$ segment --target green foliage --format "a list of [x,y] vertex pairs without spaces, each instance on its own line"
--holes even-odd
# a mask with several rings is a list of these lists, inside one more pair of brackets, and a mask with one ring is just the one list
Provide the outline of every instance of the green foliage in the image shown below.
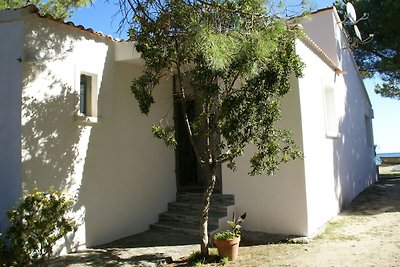
[[175,149],[177,144],[174,134],[174,128],[172,127],[164,128],[161,126],[153,125],[152,130],[154,136],[163,140],[167,146],[173,149]]
[[131,91],[134,95],[135,97],[138,101],[140,109],[142,113],[148,115],[148,114],[150,110],[150,106],[155,103],[154,99],[152,95],[152,88],[158,84],[158,80],[156,76],[151,73],[147,73],[147,74],[142,76],[134,81],[136,82],[131,85]]
[[238,237],[239,236],[237,236],[230,230],[223,230],[225,231],[218,232],[218,233],[214,235],[214,239],[217,240],[232,240]]
[[375,91],[376,93],[382,95],[380,96],[392,98],[400,100],[400,93],[399,82],[396,82],[396,80],[390,80],[385,83],[381,84],[377,84],[375,87]]
[[0,232],[0,267],[5,267],[7,262],[7,256],[8,250],[6,246],[4,238],[3,233]]
[[[133,80],[131,90],[139,104],[141,113],[148,115],[155,101],[152,95],[154,88],[164,76],[174,77],[174,100],[183,114],[179,125],[184,125],[197,162],[209,174],[201,218],[201,252],[207,254],[208,235],[204,220],[208,218],[208,205],[214,188],[217,170],[223,163],[227,163],[229,168],[235,169],[235,160],[244,154],[245,147],[250,144],[254,147],[255,151],[250,161],[251,169],[250,174],[273,173],[278,169],[278,165],[303,155],[293,141],[289,130],[277,128],[277,123],[281,118],[280,101],[291,89],[290,76],[300,77],[304,66],[295,50],[295,41],[302,33],[299,27],[293,27],[287,24],[284,18],[273,12],[274,1],[254,0],[223,0],[219,1],[207,0],[172,0],[158,1],[134,0],[127,3],[119,1],[127,17],[133,16],[129,33],[131,40],[135,41],[137,51],[141,53],[145,66],[142,76]],[[172,130],[167,126],[153,126],[153,134],[173,148],[176,144]],[[191,104],[194,100],[195,106],[194,114],[189,113]],[[308,1],[298,1],[302,4]]]
[[[209,149],[216,155],[204,155],[198,162],[209,162],[208,158],[213,157],[217,165],[227,161],[230,168],[235,169],[235,159],[243,154],[246,144],[255,144],[256,151],[250,162],[252,176],[263,172],[272,173],[276,171],[279,164],[302,155],[292,139],[290,131],[279,129],[274,125],[281,119],[280,99],[290,91],[289,75],[301,76],[303,64],[295,51],[295,40],[301,33],[299,29],[287,26],[285,20],[267,12],[264,1],[257,0],[241,1],[196,1],[174,0],[159,2],[137,0],[135,4],[133,26],[130,31],[130,38],[136,41],[137,49],[142,55],[146,67],[143,75],[133,81],[131,89],[143,113],[148,114],[154,101],[152,90],[163,76],[174,73],[177,78],[179,88],[175,96],[182,105],[186,105],[185,98],[195,98],[201,102],[197,117],[190,122],[189,129],[194,139],[199,140],[196,136],[201,134],[207,137],[222,135],[218,147]],[[169,133],[170,129],[163,130],[159,127],[153,127],[153,132],[156,137],[163,139],[168,146],[174,147],[175,141]],[[200,122],[207,122],[198,132]],[[216,151],[223,151],[218,156]],[[198,147],[206,147],[200,143]]]
[[10,224],[6,232],[6,237],[10,244],[7,255],[7,261],[8,265],[17,266],[25,266],[31,264],[43,263],[51,256],[53,247],[58,239],[64,236],[69,232],[76,231],[76,224],[71,220],[66,217],[66,213],[71,209],[71,201],[63,194],[57,191],[42,192],[35,189],[29,194],[27,194],[17,208],[7,212]]
[[220,260],[221,265],[223,265],[223,266],[228,264],[229,263],[229,259],[226,257],[222,258]]
[[240,217],[236,219],[234,215],[234,217],[232,221],[228,221],[227,223],[228,223],[231,229],[230,230],[226,230],[219,232],[218,233],[214,235],[214,239],[217,240],[232,240],[240,236],[241,223],[243,222],[247,215],[245,213],[240,216]]
[[73,9],[86,6],[92,2],[89,0],[62,0],[64,1],[56,0],[32,0],[28,1],[18,0],[0,0],[0,10],[9,9],[14,9],[23,7],[29,4],[34,4],[39,10],[41,14],[51,14],[54,18],[58,18],[65,19],[71,17],[73,13]]
[[218,252],[216,248],[211,248],[210,251],[209,255],[205,256],[200,253],[200,251],[193,252],[188,259],[188,263],[192,266],[203,266],[209,264],[216,264],[220,263],[222,265],[226,265],[227,263],[227,258],[220,258],[218,254]]
[[[371,77],[375,75],[379,76],[384,82],[377,85],[375,91],[379,94],[385,97],[395,98],[400,100],[400,29],[397,22],[400,11],[400,2],[397,0],[352,0],[351,2],[354,6],[359,16],[365,13],[369,13],[368,20],[361,21],[357,24],[365,39],[367,34],[371,33],[375,35],[372,41],[368,43],[359,45],[354,51],[355,58],[360,68],[361,73],[366,77]],[[343,18],[344,12],[344,2],[339,0],[335,2]]]

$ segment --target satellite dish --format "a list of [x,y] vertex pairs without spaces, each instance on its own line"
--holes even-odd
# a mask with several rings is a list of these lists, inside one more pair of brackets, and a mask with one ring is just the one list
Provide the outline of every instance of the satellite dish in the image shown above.
[[362,37],[360,31],[357,26],[358,25],[354,25],[354,30],[356,35],[360,41],[362,41]]
[[367,20],[369,18],[369,14],[368,13],[364,13],[362,17],[357,20],[356,10],[355,9],[353,5],[349,2],[347,3],[346,4],[346,14],[347,12],[345,19],[341,23],[346,27],[353,26],[356,37],[356,38],[349,35],[346,30],[347,29],[343,28],[343,31],[348,43],[348,47],[347,48],[353,49],[357,47],[361,44],[365,44],[372,41],[375,35],[371,34],[370,33],[369,37],[364,40],[362,38],[361,33],[357,25],[357,23],[363,20]]
[[357,23],[357,19],[356,12],[354,6],[350,3],[348,2],[346,5],[346,9],[347,15],[350,20],[352,24],[356,24]]

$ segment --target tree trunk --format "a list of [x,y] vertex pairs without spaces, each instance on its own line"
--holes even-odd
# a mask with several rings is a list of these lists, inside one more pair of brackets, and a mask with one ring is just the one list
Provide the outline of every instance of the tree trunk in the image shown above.
[[203,196],[203,208],[200,223],[200,235],[201,241],[200,239],[201,249],[201,254],[205,256],[209,255],[208,246],[208,241],[209,243],[208,234],[208,218],[211,196],[212,194],[215,186],[216,180],[216,174],[217,168],[213,167],[210,168],[208,183]]

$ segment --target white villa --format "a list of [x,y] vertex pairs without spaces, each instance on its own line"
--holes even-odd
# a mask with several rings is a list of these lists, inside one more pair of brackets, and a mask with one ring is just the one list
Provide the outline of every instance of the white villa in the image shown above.
[[[178,193],[188,188],[177,160],[178,156],[152,135],[151,127],[173,107],[173,78],[168,78],[162,81],[155,90],[157,103],[147,117],[140,114],[137,102],[129,90],[132,79],[140,75],[144,65],[132,42],[119,41],[73,23],[56,20],[49,16],[41,16],[33,5],[21,9],[0,11],[0,231],[7,225],[5,212],[13,207],[21,196],[23,189],[47,189],[51,187],[68,191],[76,201],[72,212],[80,224],[78,231],[63,241],[63,253],[108,242],[149,229],[149,225],[159,221],[159,214],[168,210],[168,202],[174,202]],[[304,151],[304,158],[282,165],[275,175],[248,176],[249,164],[246,156],[238,160],[238,168],[235,173],[223,166],[219,189],[220,193],[234,195],[235,201],[233,208],[239,213],[246,211],[248,216],[243,226],[245,230],[306,236],[311,236],[363,190],[376,181],[376,173],[372,127],[373,110],[344,33],[335,7],[314,11],[309,20],[302,23],[307,36],[296,42],[296,50],[306,65],[303,78],[292,79],[293,90],[284,99],[282,126],[293,130],[296,142]],[[82,99],[87,99],[86,105],[82,105]]]

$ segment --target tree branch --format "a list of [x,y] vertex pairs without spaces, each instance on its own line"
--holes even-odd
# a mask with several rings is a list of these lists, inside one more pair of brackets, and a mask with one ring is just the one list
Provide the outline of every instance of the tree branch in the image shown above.
[[[197,159],[200,163],[204,163],[204,159],[202,159],[200,155],[196,144],[194,138],[190,123],[188,116],[186,102],[187,102],[186,97],[183,81],[181,70],[181,63],[178,55],[176,60],[176,64],[178,80],[179,84],[180,96],[182,99],[182,108],[184,117],[184,121],[189,137],[190,142],[194,151],[195,155]],[[175,37],[175,47],[176,51],[179,51],[179,45],[177,40]]]
[[136,16],[138,16],[136,10],[140,10],[140,12],[142,12],[145,18],[153,23],[155,23],[155,22],[145,10],[145,9],[140,2],[141,1],[135,0],[134,1],[137,7],[136,9],[134,5],[131,1],[132,0],[126,0],[131,8],[135,15]]

